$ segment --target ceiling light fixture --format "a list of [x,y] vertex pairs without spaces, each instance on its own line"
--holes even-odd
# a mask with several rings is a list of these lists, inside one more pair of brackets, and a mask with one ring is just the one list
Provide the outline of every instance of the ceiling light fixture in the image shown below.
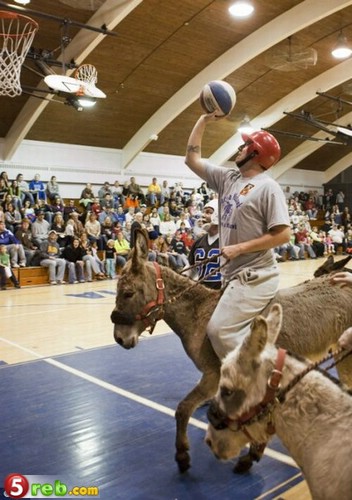
[[30,0],[14,0],[15,2],[22,5],[26,5],[30,3]]
[[78,104],[84,108],[89,108],[93,107],[96,103],[96,99],[87,97],[86,96],[84,97],[78,97],[77,102],[78,100]]
[[251,15],[254,10],[254,9],[253,5],[249,2],[245,0],[239,0],[241,1],[237,1],[229,7],[229,11],[232,16],[242,18]]
[[344,59],[352,55],[352,50],[350,46],[348,45],[346,36],[343,34],[342,30],[341,30],[338,36],[337,42],[335,47],[334,48],[331,53],[333,57],[337,58],[338,59]]
[[252,133],[253,133],[254,130],[251,124],[249,117],[246,115],[240,124],[240,125],[238,128],[238,132],[242,134],[246,134],[248,135]]

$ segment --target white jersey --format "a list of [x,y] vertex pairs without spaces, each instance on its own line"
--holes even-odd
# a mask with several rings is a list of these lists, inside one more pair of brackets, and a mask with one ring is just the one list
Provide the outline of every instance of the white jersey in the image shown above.
[[[267,233],[272,228],[279,225],[290,226],[287,204],[281,188],[278,183],[264,172],[252,178],[243,177],[238,169],[221,167],[213,165],[208,162],[204,162],[206,179],[208,185],[218,193],[219,203],[219,228],[220,248],[258,238]],[[222,273],[225,281],[232,279],[238,272],[246,268],[257,269],[275,266],[276,263],[272,249],[244,254],[232,260],[223,268]]]

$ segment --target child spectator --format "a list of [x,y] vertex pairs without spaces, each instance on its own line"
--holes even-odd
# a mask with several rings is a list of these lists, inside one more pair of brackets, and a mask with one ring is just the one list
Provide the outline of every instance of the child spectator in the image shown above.
[[1,290],[6,290],[6,282],[8,278],[10,279],[16,288],[21,288],[19,283],[17,279],[13,273],[10,264],[10,257],[7,251],[6,245],[0,245],[0,286]]
[[107,242],[107,244],[105,252],[105,264],[106,274],[108,278],[112,279],[116,278],[116,253],[115,244],[114,240],[110,239]]

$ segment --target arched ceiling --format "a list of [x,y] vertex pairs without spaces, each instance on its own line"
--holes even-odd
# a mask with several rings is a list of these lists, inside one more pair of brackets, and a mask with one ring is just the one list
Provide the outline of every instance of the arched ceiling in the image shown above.
[[[80,2],[59,1],[31,0],[29,15],[39,23],[39,30],[33,42],[33,50],[44,50],[53,53],[56,59],[96,65],[98,72],[98,87],[107,94],[107,99],[100,99],[93,109],[77,112],[73,107],[54,102],[57,98],[45,100],[23,94],[16,98],[0,96],[0,137],[4,138],[4,160],[10,160],[23,139],[122,149],[122,168],[128,169],[132,161],[143,151],[161,154],[183,155],[189,134],[201,110],[198,100],[199,91],[207,81],[223,78],[235,87],[238,102],[230,116],[207,128],[202,154],[219,163],[224,163],[233,156],[241,140],[237,130],[242,119],[247,115],[255,129],[268,128],[324,140],[327,135],[308,124],[288,116],[283,113],[306,111],[323,120],[346,126],[351,123],[352,105],[318,96],[315,92],[324,92],[352,103],[352,58],[342,61],[334,59],[330,53],[341,30],[352,43],[352,1],[332,0],[251,0],[256,10],[250,18],[237,20],[230,16],[228,8],[234,0],[108,0]],[[272,172],[276,179],[291,167],[323,172],[326,182],[351,165],[352,149],[350,145],[334,145],[276,133],[282,148],[282,159]],[[288,38],[303,49],[314,48],[318,55],[317,64],[287,72],[273,69],[268,61],[280,52],[288,50]],[[64,28],[60,22],[35,14],[39,12],[97,27],[105,26],[117,36],[109,36],[70,25],[65,32],[70,40],[63,53],[59,50]],[[21,73],[22,86],[46,89],[33,59],[27,59]],[[95,11],[76,8],[87,4],[97,7]],[[0,9],[15,5],[0,1]],[[53,67],[58,74],[61,67]]]

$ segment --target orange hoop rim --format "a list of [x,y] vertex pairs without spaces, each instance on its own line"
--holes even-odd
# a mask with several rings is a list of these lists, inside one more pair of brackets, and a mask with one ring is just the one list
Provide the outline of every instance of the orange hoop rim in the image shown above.
[[3,19],[14,19],[23,20],[28,23],[28,22],[32,24],[31,28],[28,32],[24,33],[0,33],[0,37],[4,37],[6,36],[11,38],[15,38],[24,36],[29,35],[37,30],[39,27],[38,23],[33,19],[28,16],[8,11],[4,11],[0,10],[0,20]]

